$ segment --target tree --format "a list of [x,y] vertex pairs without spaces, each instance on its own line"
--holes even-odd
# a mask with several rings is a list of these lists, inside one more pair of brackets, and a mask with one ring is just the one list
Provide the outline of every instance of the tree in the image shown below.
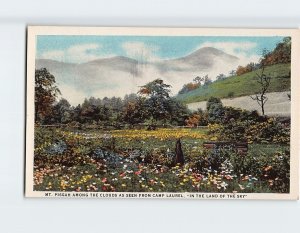
[[227,77],[222,73],[220,74],[217,76],[216,75],[216,80],[223,80]]
[[61,123],[63,124],[68,123],[72,121],[71,106],[69,102],[66,99],[62,98],[58,103],[54,105],[53,110],[53,117],[55,122],[57,123]]
[[142,123],[146,115],[143,108],[143,101],[141,98],[137,98],[134,100],[132,100],[127,103],[124,108],[122,114],[123,121],[127,122],[128,123],[133,126],[135,124]]
[[56,85],[55,77],[45,68],[40,68],[42,69],[36,69],[35,72],[35,122],[43,122],[43,121],[47,115],[48,116],[51,114],[53,105],[60,91]]
[[282,63],[290,63],[291,61],[291,37],[284,37],[282,41],[277,44],[274,50],[270,52],[265,49],[262,54],[263,56],[261,60],[261,65],[265,66]]
[[169,106],[170,104],[170,113],[171,117],[170,122],[172,125],[185,125],[185,121],[188,117],[190,114],[190,112],[186,105],[179,101],[174,98],[171,98],[170,101]]
[[205,81],[204,80],[204,78],[202,77],[196,76],[198,77],[196,77],[192,80],[196,83],[200,84],[201,86],[201,82]]
[[205,75],[204,78],[204,85],[203,83],[204,86],[208,85],[212,83],[212,80],[207,76],[209,75]]
[[178,93],[181,94],[187,93],[196,89],[200,87],[201,85],[201,83],[191,83],[193,82],[185,84],[184,85],[181,90],[180,89]]
[[265,115],[265,111],[264,106],[265,108],[265,103],[267,102],[268,98],[266,95],[266,93],[270,85],[271,79],[271,77],[266,75],[264,72],[265,70],[264,65],[260,74],[256,73],[257,81],[257,82],[260,86],[260,90],[258,93],[257,92],[253,98],[253,96],[249,96],[254,100],[257,101],[257,102],[261,108],[262,114],[263,115]]
[[236,71],[235,70],[231,70],[229,73],[230,76],[235,76],[236,75]]
[[152,81],[141,87],[138,93],[146,98],[144,104],[148,114],[152,120],[152,122],[161,120],[164,121],[169,118],[170,118],[171,107],[170,103],[171,103],[169,94],[170,92],[170,85],[166,84],[161,79],[157,79],[153,81]]
[[212,123],[214,123],[221,122],[224,115],[224,108],[222,102],[220,98],[212,97],[210,97],[207,102],[206,107],[208,115],[208,121]]

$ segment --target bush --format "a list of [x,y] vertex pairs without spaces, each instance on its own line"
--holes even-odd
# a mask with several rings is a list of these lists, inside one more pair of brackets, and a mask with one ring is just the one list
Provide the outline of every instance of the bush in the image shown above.
[[229,92],[228,94],[228,98],[233,98],[234,96],[234,92]]
[[249,143],[272,143],[289,144],[290,140],[290,124],[289,120],[285,120],[267,117],[268,116],[260,116],[257,111],[249,111],[231,107],[224,107],[220,99],[219,98],[211,97],[207,103],[207,110],[209,126],[208,134],[215,140],[236,141],[246,141]]
[[206,112],[204,112],[200,109],[198,109],[198,111],[190,116],[185,122],[188,127],[189,127],[206,126],[208,123],[208,116]]
[[224,108],[222,103],[220,99],[218,98],[212,97],[211,96],[207,102],[207,108],[208,118],[208,122],[212,123],[216,123],[220,122],[224,115]]
[[287,150],[284,152],[278,152],[273,155],[275,156],[272,156],[272,160],[268,159],[264,161],[263,162],[263,170],[262,179],[263,179],[267,180],[271,188],[276,191],[284,193],[289,192],[290,184],[290,152],[291,151]]

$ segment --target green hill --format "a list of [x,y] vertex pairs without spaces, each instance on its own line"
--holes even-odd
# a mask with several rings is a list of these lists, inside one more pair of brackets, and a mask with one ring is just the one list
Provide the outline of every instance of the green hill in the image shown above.
[[[234,76],[227,78],[224,80],[216,81],[206,86],[202,86],[199,88],[184,94],[178,94],[176,97],[177,99],[182,101],[185,103],[189,103],[203,101],[208,100],[208,98],[212,96],[220,98],[236,97],[249,95],[254,94],[259,91],[260,87],[257,81],[256,77],[256,73],[261,74],[261,69],[238,76]],[[290,88],[291,79],[290,81],[290,64],[276,64],[265,68],[265,74],[272,77],[270,85],[268,92],[277,92],[288,91]]]

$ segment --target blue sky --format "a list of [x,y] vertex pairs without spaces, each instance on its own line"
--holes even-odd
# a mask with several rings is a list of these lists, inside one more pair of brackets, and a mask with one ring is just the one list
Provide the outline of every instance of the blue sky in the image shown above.
[[264,48],[271,50],[275,47],[277,43],[281,41],[283,37],[279,36],[266,37],[214,36],[84,36],[64,36],[48,35],[46,36],[37,36],[37,46],[36,57],[41,58],[73,63],[82,63],[101,58],[117,56],[125,56],[136,59],[140,61],[151,61],[155,60],[176,58],[188,55],[193,52],[202,47],[214,47],[232,55],[237,56],[243,60],[248,61],[256,60],[260,57],[261,53]]

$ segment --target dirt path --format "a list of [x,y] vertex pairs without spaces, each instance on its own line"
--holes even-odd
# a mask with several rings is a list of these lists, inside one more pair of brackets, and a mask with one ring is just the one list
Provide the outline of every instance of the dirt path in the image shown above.
[[[266,103],[265,108],[265,115],[269,115],[290,116],[291,110],[291,103],[289,100],[287,94],[290,92],[272,92],[274,93],[269,93],[267,94],[268,100]],[[248,110],[257,110],[261,115],[261,111],[260,107],[257,102],[253,100],[248,96],[242,96],[244,97],[239,97],[231,99],[222,99],[222,102],[224,106],[229,106],[238,108],[242,108]],[[206,109],[206,101],[201,101],[203,102],[197,102],[188,104],[188,108],[191,110],[197,110],[198,108],[205,109]]]

